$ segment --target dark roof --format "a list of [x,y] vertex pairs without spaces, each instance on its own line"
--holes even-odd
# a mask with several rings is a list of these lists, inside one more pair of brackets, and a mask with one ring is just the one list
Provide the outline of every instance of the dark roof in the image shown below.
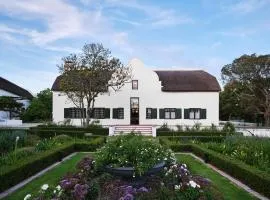
[[53,91],[61,91],[60,88],[60,86],[61,76],[58,76],[54,82],[51,89]]
[[0,89],[4,90],[8,92],[12,93],[21,97],[27,98],[28,99],[32,99],[33,97],[31,93],[17,85],[7,80],[2,77],[0,77]]
[[[215,77],[206,72],[202,70],[188,71],[182,71],[176,70],[178,71],[155,71],[159,77],[160,82],[161,80],[162,87],[162,91],[169,92],[194,92],[198,91],[198,92],[202,91],[203,92],[216,92],[221,90],[218,82]],[[52,91],[60,91],[60,84],[61,76],[58,76],[53,84],[52,89]]]
[[218,82],[215,77],[206,72],[202,70],[186,71],[181,71],[177,70],[179,71],[155,71],[159,77],[160,82],[161,80],[162,87],[162,91],[175,92],[181,92],[179,91],[188,92],[194,92],[198,91],[198,92],[202,91],[207,92],[215,91],[219,91],[221,90]]

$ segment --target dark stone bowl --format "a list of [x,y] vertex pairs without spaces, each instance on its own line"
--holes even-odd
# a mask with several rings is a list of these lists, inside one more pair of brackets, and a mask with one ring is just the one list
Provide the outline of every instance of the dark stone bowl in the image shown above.
[[[118,176],[125,178],[132,178],[135,172],[135,169],[132,167],[124,167],[114,168],[110,166],[106,166],[105,169],[105,171],[113,175]],[[152,175],[157,173],[161,171],[165,165],[166,163],[163,161],[157,164],[145,173],[144,176]]]

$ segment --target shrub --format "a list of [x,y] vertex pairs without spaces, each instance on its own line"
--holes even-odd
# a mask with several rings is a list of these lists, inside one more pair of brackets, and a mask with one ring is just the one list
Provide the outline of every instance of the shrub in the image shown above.
[[62,135],[58,135],[53,138],[56,142],[62,143],[67,142],[73,140],[73,138],[67,135],[61,134]]
[[157,130],[157,136],[226,136],[227,134],[227,132],[219,131],[180,131],[182,132],[174,131],[176,132],[168,131],[163,131]]
[[166,123],[165,122],[162,126],[157,129],[157,131],[172,131],[169,127],[168,129],[168,124]]
[[230,134],[235,133],[235,128],[233,124],[229,122],[226,122],[224,126],[223,127],[223,131]]
[[11,165],[15,163],[20,159],[27,157],[34,154],[35,152],[35,148],[33,147],[25,147],[18,149],[16,153],[13,151],[14,152],[10,152],[1,156],[0,159],[0,164],[3,165]]
[[155,165],[163,161],[171,163],[173,158],[174,159],[168,150],[164,149],[158,142],[158,141],[151,138],[147,139],[139,135],[130,134],[123,136],[118,136],[111,138],[106,145],[99,149],[96,155],[96,161],[98,167],[103,167],[109,165],[113,167],[134,167],[135,171],[137,175],[142,175]]
[[25,146],[34,146],[40,141],[40,137],[38,135],[28,134],[27,135],[25,141]]
[[37,151],[43,151],[53,149],[51,148],[55,146],[55,141],[51,139],[45,139],[47,138],[43,139],[36,144],[35,149]]
[[0,129],[0,150],[1,154],[6,153],[10,151],[14,150],[16,137],[19,137],[18,143],[18,147],[20,147],[24,146],[25,142],[25,135],[26,135],[24,130],[20,130],[6,129]]

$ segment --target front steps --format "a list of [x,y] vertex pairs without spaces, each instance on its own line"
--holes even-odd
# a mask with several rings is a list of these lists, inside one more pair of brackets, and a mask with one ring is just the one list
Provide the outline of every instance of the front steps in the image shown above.
[[111,126],[110,135],[117,135],[128,134],[132,132],[137,133],[138,133],[145,136],[151,136],[155,137],[155,128],[150,125],[116,125],[112,127]]

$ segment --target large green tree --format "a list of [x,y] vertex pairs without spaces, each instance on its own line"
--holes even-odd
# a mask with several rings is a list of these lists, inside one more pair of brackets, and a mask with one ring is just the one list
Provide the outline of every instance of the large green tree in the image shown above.
[[30,104],[30,105],[25,111],[22,116],[22,119],[27,122],[31,122],[36,121],[34,122],[43,121],[51,121],[52,119],[52,93],[50,89],[45,89],[38,93],[36,97],[33,98]]
[[238,96],[243,107],[246,111],[258,114],[259,115],[264,115],[265,125],[270,127],[270,55],[259,55],[254,54],[250,55],[244,55],[234,60],[231,64],[225,65],[222,69],[222,77],[226,84],[235,81],[243,86],[242,90]]
[[131,75],[130,72],[130,68],[125,66],[121,63],[119,59],[112,57],[110,50],[106,48],[104,48],[102,44],[97,44],[93,43],[84,45],[80,54],[72,54],[69,56],[63,58],[63,63],[59,66],[61,77],[60,88],[74,104],[81,108],[82,112],[84,113],[83,108],[86,107],[86,119],[85,124],[88,125],[90,121],[90,116],[92,116],[95,100],[101,93],[108,92],[110,88],[115,91],[119,90],[126,82],[130,80]]
[[224,87],[223,91],[220,92],[220,101],[219,105],[220,109],[219,115],[220,113],[220,119],[225,121],[235,119],[241,119],[246,121],[247,122],[254,122],[255,120],[256,113],[255,112],[251,110],[247,111],[244,104],[243,104],[241,99],[241,95],[244,89],[243,85],[235,81],[234,81],[227,83]]
[[9,112],[9,118],[11,119],[13,117],[19,116],[21,113],[23,108],[23,104],[19,102],[16,101],[13,97],[5,96],[1,96],[0,99],[0,111],[4,111]]

